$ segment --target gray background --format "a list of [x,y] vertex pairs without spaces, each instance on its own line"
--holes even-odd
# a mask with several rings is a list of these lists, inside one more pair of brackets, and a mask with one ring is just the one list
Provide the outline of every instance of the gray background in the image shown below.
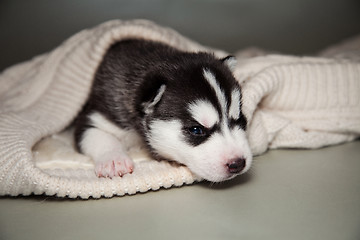
[[117,18],[124,19],[143,18],[153,20],[160,24],[172,27],[181,33],[203,44],[223,49],[232,52],[238,49],[250,46],[256,46],[270,50],[294,54],[312,54],[323,47],[360,32],[360,0],[211,0],[119,0],[64,0],[60,1],[42,0],[0,0],[0,70],[15,63],[29,59],[33,56],[50,50],[58,45],[64,40],[81,29],[94,26],[104,21]]

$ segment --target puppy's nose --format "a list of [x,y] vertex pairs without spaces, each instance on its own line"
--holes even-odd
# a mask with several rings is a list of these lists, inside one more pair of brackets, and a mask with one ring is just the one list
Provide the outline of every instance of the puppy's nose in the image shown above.
[[228,163],[226,165],[228,169],[229,173],[231,173],[235,174],[240,172],[245,168],[246,164],[246,160],[243,158],[237,158],[239,159],[234,159],[232,160]]

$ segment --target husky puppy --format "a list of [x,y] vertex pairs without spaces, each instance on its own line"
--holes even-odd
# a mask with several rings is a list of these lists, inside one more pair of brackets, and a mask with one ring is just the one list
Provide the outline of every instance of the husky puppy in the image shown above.
[[209,181],[218,182],[230,179],[248,170],[252,162],[252,158],[245,134],[247,122],[241,111],[241,90],[231,71],[237,61],[231,56],[218,60],[210,53],[192,53],[180,51],[163,43],[137,39],[127,39],[116,43],[109,49],[96,73],[91,92],[87,103],[75,122],[75,141],[79,151],[91,157],[95,162],[95,172],[98,177],[115,177],[134,172],[134,165],[126,150],[128,145],[144,143],[148,148],[154,158],[175,161],[185,165],[195,174]]

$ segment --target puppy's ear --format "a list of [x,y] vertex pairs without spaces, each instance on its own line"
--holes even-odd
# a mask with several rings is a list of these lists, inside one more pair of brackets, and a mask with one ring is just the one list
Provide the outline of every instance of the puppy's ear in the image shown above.
[[164,85],[163,83],[156,91],[154,96],[150,101],[142,103],[143,111],[146,114],[151,114],[154,110],[155,107],[161,99],[165,91],[166,87],[165,83]]
[[153,113],[154,109],[159,102],[161,101],[162,97],[165,92],[166,88],[166,82],[164,78],[162,76],[158,75],[149,75],[151,76],[147,76],[143,84],[139,89],[138,97],[139,96],[140,96],[138,100],[138,110],[144,115],[150,114]]
[[222,62],[233,72],[235,70],[237,63],[237,61],[235,57],[231,55],[230,55],[226,57],[221,59]]

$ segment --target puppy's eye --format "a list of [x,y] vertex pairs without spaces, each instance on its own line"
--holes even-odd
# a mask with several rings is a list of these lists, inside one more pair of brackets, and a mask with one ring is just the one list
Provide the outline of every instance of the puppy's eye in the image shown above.
[[188,130],[192,135],[197,136],[204,136],[206,135],[206,131],[203,127],[199,126],[193,126],[188,129]]

